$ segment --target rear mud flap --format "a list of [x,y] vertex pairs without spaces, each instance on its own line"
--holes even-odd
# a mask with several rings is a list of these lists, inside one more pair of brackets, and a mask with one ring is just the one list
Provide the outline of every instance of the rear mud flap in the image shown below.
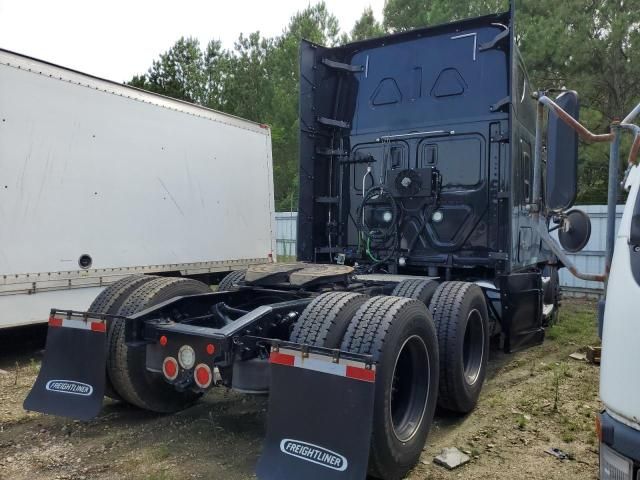
[[257,466],[257,475],[260,480],[273,480],[302,479],[308,480],[361,479],[366,478],[372,428],[375,378],[375,368],[358,361],[341,360],[337,364],[331,356],[310,353],[303,357],[302,352],[286,349],[271,352],[271,380],[267,432],[262,455]]
[[105,320],[89,318],[71,318],[58,311],[50,317],[44,357],[38,377],[24,403],[24,409],[80,420],[88,420],[95,417],[101,410],[105,387],[106,347],[106,325]]

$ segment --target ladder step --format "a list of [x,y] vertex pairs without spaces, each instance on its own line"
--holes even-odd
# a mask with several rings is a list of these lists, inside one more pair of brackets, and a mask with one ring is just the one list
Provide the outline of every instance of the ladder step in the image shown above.
[[326,58],[322,58],[322,63],[326,66],[333,69],[347,72],[354,73],[363,72],[366,68],[362,65],[353,65],[334,61]]
[[328,127],[336,128],[349,129],[350,129],[350,123],[346,121],[342,121],[334,119],[332,119],[324,117],[317,117],[317,122]]

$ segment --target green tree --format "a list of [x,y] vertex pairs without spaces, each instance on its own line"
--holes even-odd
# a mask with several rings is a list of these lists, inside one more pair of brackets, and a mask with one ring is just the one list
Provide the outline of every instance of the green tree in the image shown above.
[[298,184],[298,145],[299,125],[298,121],[299,71],[298,60],[300,39],[306,39],[322,45],[337,45],[340,41],[340,30],[337,18],[329,12],[324,1],[294,14],[282,35],[274,40],[274,48],[268,60],[268,66],[272,75],[273,87],[272,116],[266,120],[272,125],[273,152],[274,160],[274,178],[277,209],[289,210],[292,204],[297,206]]
[[322,1],[314,5],[308,7],[292,16],[288,25],[282,37],[302,39],[303,38],[319,44],[333,46],[337,44],[339,39],[340,28],[338,19],[334,15],[330,13],[324,1]]
[[[541,0],[537,2],[518,2],[519,9],[517,38],[530,71],[534,83],[540,87],[570,88],[579,91],[581,99],[581,119],[591,129],[602,132],[615,119],[627,113],[638,101],[638,92],[635,85],[640,74],[640,1],[598,0],[587,2],[576,0],[561,1]],[[580,177],[578,201],[586,203],[606,203],[608,166],[608,144],[593,146],[581,146],[579,169]],[[622,150],[623,158],[628,152],[628,142],[624,141]]]
[[391,31],[402,31],[410,29],[439,24],[470,17],[491,13],[505,11],[509,8],[507,0],[387,0],[384,9],[384,26]]
[[127,84],[134,87],[143,89],[150,90],[150,88],[147,84],[146,74],[142,74],[140,75],[134,75],[130,81]]
[[363,12],[360,18],[356,22],[351,32],[350,37],[351,41],[357,41],[379,36],[384,35],[385,31],[382,25],[376,20],[371,7],[367,7]]
[[217,40],[210,40],[204,53],[203,61],[204,65],[203,79],[204,83],[203,88],[205,95],[203,103],[208,107],[213,109],[222,110],[225,108],[225,98],[224,91],[228,69],[231,57],[228,51],[222,49],[221,41]]
[[200,104],[204,98],[204,60],[198,39],[181,37],[167,52],[160,55],[159,59],[154,62],[145,76],[135,76],[128,84],[179,99]]
[[269,122],[272,116],[271,102],[273,97],[273,80],[271,70],[268,65],[269,59],[272,49],[272,40],[261,37],[260,32],[255,32],[247,36],[241,34],[233,49],[226,57],[223,64],[216,65],[220,70],[215,70],[220,76],[221,70],[224,77],[224,82],[220,90],[221,96],[221,106],[224,111],[245,118],[259,122]]

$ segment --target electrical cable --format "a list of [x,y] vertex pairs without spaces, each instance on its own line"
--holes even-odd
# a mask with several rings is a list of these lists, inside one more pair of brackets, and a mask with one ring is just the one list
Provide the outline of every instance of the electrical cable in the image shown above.
[[[400,223],[400,217],[401,211],[396,200],[386,188],[382,185],[377,185],[370,188],[364,195],[356,216],[358,220],[358,226],[359,235],[365,237],[365,253],[375,263],[368,268],[370,270],[390,260],[398,248],[398,227]],[[374,200],[380,203],[382,199],[391,207],[391,220],[388,228],[372,228],[366,224],[365,213],[366,207]],[[385,256],[378,258],[374,253],[374,248],[377,253],[383,251],[388,251]]]

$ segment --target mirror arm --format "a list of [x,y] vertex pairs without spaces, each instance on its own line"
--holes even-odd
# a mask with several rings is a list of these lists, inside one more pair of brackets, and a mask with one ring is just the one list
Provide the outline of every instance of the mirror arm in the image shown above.
[[638,103],[634,109],[627,115],[621,123],[624,124],[631,124],[640,113],[640,103]]
[[[618,190],[618,164],[621,129],[631,130],[636,134],[630,150],[628,161],[630,167],[626,170],[628,175],[631,165],[636,165],[640,149],[640,127],[631,123],[640,113],[640,103],[628,114],[622,122],[613,122],[611,126],[611,132],[607,134],[594,134],[576,120],[569,114],[541,91],[533,94],[533,98],[538,101],[538,117],[536,123],[536,145],[534,173],[536,200],[539,200],[540,184],[540,175],[542,148],[542,126],[540,108],[545,106],[554,111],[561,120],[577,132],[580,138],[589,143],[598,142],[610,142],[608,200],[605,271],[601,274],[587,274],[579,271],[559,245],[549,234],[547,225],[539,221],[537,229],[543,243],[548,246],[557,257],[569,270],[576,277],[584,280],[606,282],[610,271],[614,248],[615,234],[616,205]],[[636,226],[633,237],[640,241],[640,228]],[[637,203],[634,215],[640,208]],[[537,203],[534,208],[537,213],[538,209]],[[538,178],[535,174],[538,168]]]
[[551,99],[545,95],[539,95],[537,99],[538,102],[546,106],[555,112],[558,116],[561,119],[568,125],[575,130],[580,137],[586,142],[590,143],[605,142],[611,142],[614,138],[614,133],[602,134],[595,134],[590,131],[579,122],[576,120]]
[[[619,144],[618,126],[614,125],[611,132],[606,134],[594,134],[585,127],[551,99],[542,92],[537,92],[533,95],[538,103],[538,111],[536,125],[536,148],[534,169],[534,180],[537,182],[534,187],[539,199],[541,184],[540,172],[541,168],[543,124],[543,115],[545,106],[556,113],[561,120],[575,131],[582,140],[589,143],[604,142],[612,142],[612,154],[614,149],[617,151]],[[598,274],[592,274],[579,271],[561,247],[549,234],[548,228],[545,222],[538,222],[537,229],[542,241],[568,270],[577,278],[588,281],[606,282],[610,264],[608,261],[605,272]],[[613,205],[614,211],[613,218],[615,222],[615,199]],[[609,196],[613,193],[609,184]],[[618,162],[610,161],[610,169],[612,164]],[[538,169],[538,177],[535,176],[536,169]],[[612,178],[617,182],[617,175]],[[612,258],[607,254],[608,259]]]
[[538,222],[536,227],[542,241],[553,253],[564,266],[577,278],[587,281],[604,282],[606,278],[606,274],[595,274],[585,273],[578,270],[569,257],[560,246],[548,233],[547,226],[544,222]]

